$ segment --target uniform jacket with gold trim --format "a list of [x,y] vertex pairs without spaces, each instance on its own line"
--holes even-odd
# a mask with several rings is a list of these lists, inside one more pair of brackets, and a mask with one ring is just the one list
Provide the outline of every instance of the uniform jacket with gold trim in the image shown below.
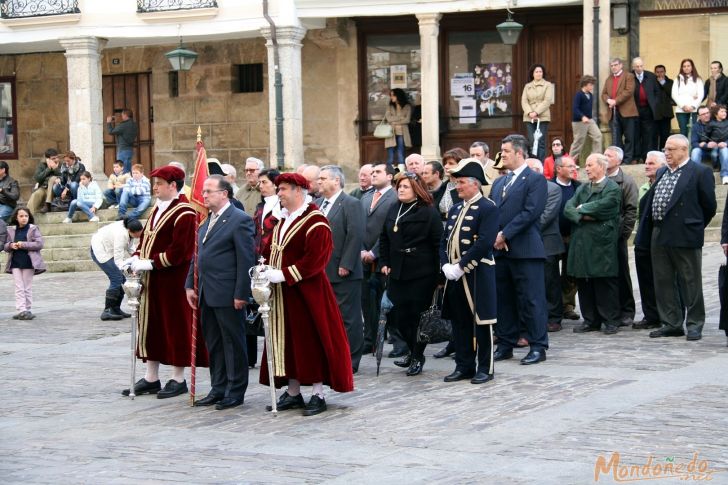
[[[448,214],[440,247],[440,260],[441,266],[445,264],[459,264],[465,273],[462,278],[454,282],[449,280],[446,284],[464,284],[470,309],[475,311],[477,324],[494,324],[496,320],[496,293],[495,262],[493,254],[493,247],[499,228],[499,211],[496,205],[491,199],[479,195],[467,202],[462,201],[452,206]],[[446,308],[443,313],[443,318],[448,318]]]

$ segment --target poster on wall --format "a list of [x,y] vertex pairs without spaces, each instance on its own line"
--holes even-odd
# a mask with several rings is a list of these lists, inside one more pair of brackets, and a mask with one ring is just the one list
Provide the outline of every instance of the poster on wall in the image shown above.
[[476,99],[477,116],[484,117],[510,116],[512,113],[512,80],[511,63],[488,63],[486,64],[476,64],[473,69],[475,99]]
[[472,73],[455,73],[453,78],[451,79],[450,90],[450,95],[454,97],[467,96],[474,96],[474,77]]
[[392,65],[390,68],[390,88],[393,89],[398,88],[403,89],[407,89],[408,85],[407,80],[407,65]]
[[477,122],[476,103],[475,99],[471,97],[464,97],[459,99],[459,124],[471,124]]

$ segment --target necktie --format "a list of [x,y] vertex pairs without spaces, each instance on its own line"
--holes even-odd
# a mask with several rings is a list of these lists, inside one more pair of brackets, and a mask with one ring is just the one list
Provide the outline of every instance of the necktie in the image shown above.
[[327,215],[328,211],[328,207],[330,204],[329,200],[325,200],[322,207],[322,213],[323,211],[324,215]]
[[209,222],[207,230],[203,239],[203,244],[204,244],[211,230],[215,224],[219,216],[215,213],[212,213],[210,217],[210,222]]
[[506,196],[507,191],[511,184],[513,180],[513,171],[506,176],[506,181],[504,187],[503,186],[502,196]]
[[370,206],[370,210],[374,209],[375,207],[382,195],[380,191],[375,191],[373,195],[373,197],[372,202]]

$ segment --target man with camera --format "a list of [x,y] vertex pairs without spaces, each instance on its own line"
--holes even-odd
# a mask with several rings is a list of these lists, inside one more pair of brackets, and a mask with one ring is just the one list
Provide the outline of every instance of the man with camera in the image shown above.
[[107,130],[109,134],[116,136],[117,152],[116,159],[124,161],[124,166],[123,173],[130,173],[131,171],[134,143],[137,137],[138,131],[138,127],[133,119],[133,113],[130,109],[126,108],[121,111],[121,122],[115,124],[115,116],[111,115],[107,117]]

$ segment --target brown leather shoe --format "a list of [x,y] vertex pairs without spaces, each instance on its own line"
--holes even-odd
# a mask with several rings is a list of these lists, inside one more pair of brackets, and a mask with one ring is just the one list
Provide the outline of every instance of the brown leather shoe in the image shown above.
[[562,324],[560,323],[548,323],[548,332],[557,332],[562,330]]

